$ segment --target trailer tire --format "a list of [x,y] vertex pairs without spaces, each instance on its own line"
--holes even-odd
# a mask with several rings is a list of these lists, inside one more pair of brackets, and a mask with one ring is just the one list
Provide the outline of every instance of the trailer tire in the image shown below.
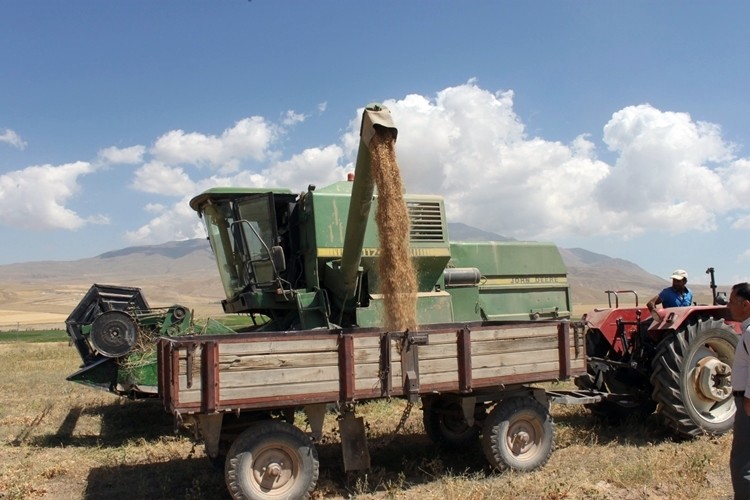
[[319,475],[319,463],[316,449],[310,438],[292,424],[274,420],[260,422],[252,425],[239,435],[230,448],[226,461],[225,476],[228,491],[234,499],[265,500],[277,498],[282,499],[306,499],[314,489]]
[[[423,424],[427,435],[432,442],[444,450],[453,450],[465,448],[477,442],[480,434],[480,427],[476,425],[469,426],[464,416],[462,408],[458,402],[437,398],[423,399]],[[484,405],[477,405],[474,416],[475,420],[481,422],[485,417]]]
[[554,430],[552,418],[547,408],[532,397],[514,397],[498,403],[489,414],[483,426],[482,446],[487,459],[492,466],[501,471],[509,469],[524,472],[533,470],[544,465],[551,455],[554,445]]
[[657,413],[664,423],[685,437],[694,437],[704,433],[716,435],[725,433],[732,429],[736,409],[731,393],[731,370],[738,338],[733,329],[722,320],[707,318],[691,324],[666,338],[659,344],[654,358],[651,382],[654,387],[653,398],[657,403]]

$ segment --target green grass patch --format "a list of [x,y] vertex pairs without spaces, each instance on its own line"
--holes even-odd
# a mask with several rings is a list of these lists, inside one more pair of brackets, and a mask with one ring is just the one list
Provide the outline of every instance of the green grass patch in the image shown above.
[[56,342],[67,342],[69,337],[66,331],[61,329],[55,329],[51,330],[34,330],[12,331],[6,331],[0,332],[0,343],[11,343],[18,342],[33,343]]

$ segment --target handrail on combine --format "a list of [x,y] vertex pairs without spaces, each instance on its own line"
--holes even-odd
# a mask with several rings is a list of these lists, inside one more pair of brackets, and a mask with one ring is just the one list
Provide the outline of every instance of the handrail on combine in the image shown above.
[[612,309],[612,297],[614,294],[615,300],[615,308],[619,308],[619,299],[618,294],[625,293],[632,293],[635,298],[635,307],[638,307],[638,297],[637,293],[633,290],[618,290],[620,291],[607,290],[606,292],[608,299],[608,307]]

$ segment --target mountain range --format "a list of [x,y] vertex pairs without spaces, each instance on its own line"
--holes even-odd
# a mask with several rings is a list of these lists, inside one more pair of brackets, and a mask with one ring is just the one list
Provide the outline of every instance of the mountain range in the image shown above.
[[[54,315],[57,322],[66,317],[93,283],[141,287],[151,306],[163,306],[177,303],[193,308],[197,314],[208,315],[222,314],[220,302],[224,295],[210,247],[206,239],[194,239],[147,246],[134,246],[104,253],[95,257],[69,261],[42,261],[0,265],[0,329],[16,322],[23,324],[12,313],[46,315]],[[605,290],[635,290],[641,304],[668,284],[667,280],[649,273],[634,263],[578,248],[559,248],[561,255],[566,264],[576,312],[583,312],[595,306],[608,304]],[[464,224],[450,223],[448,229],[452,241],[507,241],[511,238],[480,230]],[[700,301],[710,300],[710,291],[707,286],[693,290]],[[633,305],[633,294],[620,294],[622,305]]]

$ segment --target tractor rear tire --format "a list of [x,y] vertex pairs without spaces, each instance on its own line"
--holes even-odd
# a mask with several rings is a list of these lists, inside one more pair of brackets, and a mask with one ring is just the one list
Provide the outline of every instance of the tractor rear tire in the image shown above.
[[271,420],[256,423],[247,428],[233,443],[227,456],[225,472],[226,484],[233,499],[267,500],[271,498],[288,498],[301,499],[308,498],[315,487],[319,473],[319,463],[316,449],[309,437],[293,425],[283,421]]
[[719,319],[707,318],[691,324],[666,338],[659,344],[652,364],[653,370],[650,380],[654,388],[652,396],[657,405],[656,412],[663,422],[682,436],[693,437],[703,434],[720,435],[732,429],[736,408],[731,393],[730,376],[738,337],[732,328]]
[[493,467],[501,471],[509,469],[524,472],[533,470],[545,464],[551,455],[554,446],[554,427],[548,408],[532,397],[514,397],[498,403],[488,416],[483,427],[482,445],[486,458]]

